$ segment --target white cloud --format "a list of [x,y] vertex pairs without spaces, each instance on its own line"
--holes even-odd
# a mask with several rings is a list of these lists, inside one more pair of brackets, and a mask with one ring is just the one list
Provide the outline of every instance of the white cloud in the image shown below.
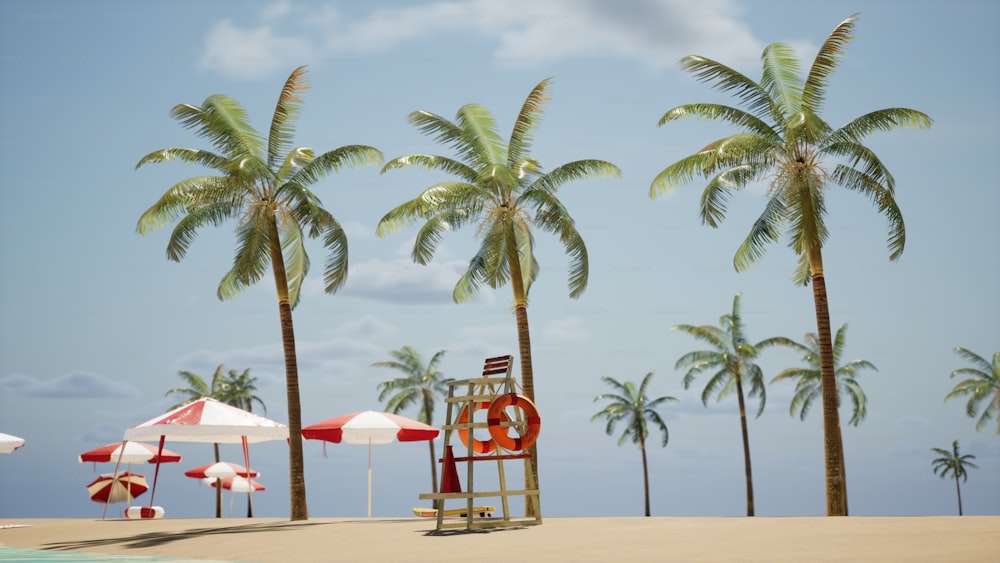
[[110,380],[102,376],[91,373],[78,371],[69,373],[49,380],[43,380],[26,375],[16,374],[0,378],[0,394],[15,397],[70,399],[88,398],[92,399],[103,398],[133,398],[139,396],[139,390],[130,384]]
[[446,38],[452,41],[485,41],[499,64],[515,66],[535,66],[565,59],[604,57],[635,60],[653,69],[671,66],[684,55],[698,53],[738,65],[755,63],[762,46],[741,18],[740,4],[732,0],[703,0],[694,4],[685,0],[635,0],[625,3],[611,3],[598,0],[464,0],[428,2],[395,9],[380,8],[353,19],[332,6],[304,6],[282,0],[262,11],[259,25],[242,28],[226,19],[214,26],[207,37],[202,66],[233,77],[258,78],[308,62],[349,55],[388,51],[408,43]]
[[202,67],[230,77],[252,79],[271,76],[276,71],[287,71],[317,58],[316,50],[311,44],[308,38],[292,36],[280,36],[269,26],[262,26],[250,29],[240,28],[228,20],[223,20],[214,26],[209,32],[205,42],[205,51],[199,63]]
[[452,303],[452,291],[455,284],[466,268],[465,264],[457,261],[445,262],[433,262],[425,266],[415,264],[408,259],[385,261],[375,259],[352,266],[348,280],[341,293],[342,295],[400,304],[445,304]]

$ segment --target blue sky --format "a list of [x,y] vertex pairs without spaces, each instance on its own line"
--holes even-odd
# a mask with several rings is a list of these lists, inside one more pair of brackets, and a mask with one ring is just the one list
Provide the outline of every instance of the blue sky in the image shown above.
[[[566,295],[567,262],[557,241],[539,234],[537,255],[542,268],[529,305],[538,404],[544,424],[539,441],[543,514],[550,516],[642,514],[640,453],[589,421],[605,375],[634,382],[655,370],[650,393],[680,398],[664,408],[671,443],[649,450],[653,515],[741,515],[746,511],[736,398],[701,405],[699,383],[685,391],[673,363],[700,344],[669,328],[676,324],[716,324],[740,291],[750,339],[782,335],[797,339],[815,330],[811,290],[790,283],[795,258],[779,243],[750,272],[734,273],[731,257],[763,205],[762,190],[739,195],[719,230],[699,224],[699,181],[652,202],[648,185],[660,169],[730,131],[716,123],[684,122],[656,128],[660,115],[682,102],[730,100],[677,69],[676,61],[689,53],[710,56],[757,78],[762,47],[777,40],[793,45],[806,62],[839,21],[860,11],[857,33],[830,85],[824,118],[835,126],[873,109],[896,106],[920,109],[935,119],[932,130],[876,135],[868,141],[894,174],[908,235],[902,259],[889,263],[884,220],[863,197],[835,190],[828,195],[830,237],[825,254],[832,323],[849,323],[846,357],[871,360],[880,370],[862,375],[870,416],[860,427],[844,427],[850,510],[855,515],[954,514],[954,487],[931,473],[932,449],[958,440],[980,465],[962,486],[966,514],[1000,514],[1000,439],[988,429],[977,433],[960,400],[944,404],[952,370],[967,365],[951,350],[958,345],[991,357],[1000,341],[999,187],[989,168],[1000,147],[998,4],[986,1],[829,1],[802,9],[799,2],[722,0],[609,2],[560,0],[381,2],[170,2],[0,2],[0,265],[0,431],[27,438],[26,447],[0,459],[0,517],[95,517],[102,511],[84,492],[96,468],[75,462],[79,452],[121,439],[124,428],[165,411],[180,369],[210,376],[218,364],[255,375],[270,418],[287,422],[274,286],[266,280],[228,303],[216,300],[215,287],[233,259],[233,228],[205,230],[179,265],[164,258],[169,228],[144,237],[135,234],[136,219],[173,183],[198,172],[179,163],[133,169],[140,157],[161,147],[206,145],[168,116],[171,106],[224,92],[242,102],[260,131],[268,126],[279,88],[293,68],[308,64],[310,84],[295,143],[322,151],[349,144],[372,144],[387,156],[443,151],[405,121],[418,108],[451,117],[463,103],[478,102],[493,110],[504,132],[532,86],[553,76],[552,94],[533,152],[545,167],[587,157],[609,160],[623,169],[622,178],[571,183],[560,192],[590,249],[590,286],[578,301]],[[295,318],[305,425],[351,411],[378,408],[375,385],[393,373],[370,366],[406,343],[426,353],[448,350],[441,369],[452,378],[475,376],[486,356],[517,352],[508,287],[456,306],[450,289],[474,251],[473,229],[447,235],[431,266],[415,266],[409,259],[414,230],[378,239],[374,226],[385,212],[441,178],[424,170],[380,174],[374,166],[327,178],[314,189],[350,233],[350,277],[345,289],[333,296],[321,293],[321,247],[310,245],[314,268]],[[769,385],[766,409],[749,423],[758,515],[821,515],[825,512],[819,411],[802,422],[788,414],[792,385]],[[366,448],[305,441],[306,481],[311,516],[360,516],[365,514]],[[406,516],[430,487],[425,444],[393,444],[374,450],[374,515]],[[213,494],[182,471],[211,461],[210,445],[170,443],[185,460],[162,469],[156,500],[172,517],[212,515]],[[254,498],[257,515],[288,516],[286,445],[254,444],[250,458],[269,490]],[[798,359],[778,350],[760,359],[768,379]],[[223,459],[239,461],[237,446],[223,446]]]

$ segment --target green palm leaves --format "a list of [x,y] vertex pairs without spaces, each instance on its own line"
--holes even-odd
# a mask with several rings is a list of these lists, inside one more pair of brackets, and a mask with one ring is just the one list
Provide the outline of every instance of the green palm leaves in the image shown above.
[[[795,392],[788,411],[794,416],[797,410],[801,421],[805,419],[814,401],[821,397],[821,376],[820,355],[818,339],[814,333],[806,333],[804,344],[781,338],[768,339],[769,344],[779,344],[791,347],[802,355],[802,361],[807,365],[784,370],[772,379],[772,383],[783,380],[795,380]],[[857,427],[867,415],[867,398],[856,376],[864,370],[877,370],[876,366],[867,360],[858,359],[842,364],[841,360],[845,346],[847,325],[843,324],[837,331],[833,345],[833,354],[837,382],[838,402],[845,391],[852,403],[852,416],[849,423]]]
[[[770,183],[768,202],[734,257],[736,270],[745,270],[762,257],[768,244],[779,241],[782,232],[787,232],[789,245],[801,259],[794,281],[808,284],[811,269],[806,255],[826,242],[824,190],[831,182],[867,196],[889,223],[888,247],[893,261],[902,253],[906,241],[902,215],[894,199],[895,181],[882,162],[862,141],[871,133],[906,128],[929,128],[932,120],[920,111],[903,108],[889,108],[865,114],[836,129],[819,118],[830,76],[838,65],[857,20],[853,16],[840,24],[822,45],[804,81],[799,75],[798,58],[790,47],[779,43],[768,46],[762,54],[762,76],[758,83],[723,64],[701,56],[684,57],[680,67],[719,90],[736,96],[740,107],[701,103],[686,104],[671,109],[661,118],[659,125],[685,118],[720,120],[743,130],[719,140],[663,169],[652,181],[649,196],[656,198],[700,176],[709,180],[702,194],[700,213],[703,222],[716,227],[726,214],[728,201],[735,192],[762,181]],[[832,170],[824,167],[825,159],[841,159]]]
[[588,259],[586,247],[568,211],[556,197],[558,188],[573,180],[598,177],[617,177],[621,172],[613,164],[598,160],[579,160],[546,171],[530,156],[533,134],[541,118],[551,80],[544,80],[533,88],[518,113],[512,132],[506,141],[499,135],[495,119],[487,109],[475,104],[462,106],[452,121],[426,111],[410,113],[409,121],[423,133],[456,151],[456,158],[422,154],[402,156],[387,162],[382,171],[417,166],[446,173],[456,179],[431,185],[415,198],[389,211],[379,222],[377,232],[381,237],[415,223],[422,222],[411,254],[415,262],[426,265],[435,253],[444,233],[471,224],[477,225],[477,235],[481,241],[479,249],[452,292],[455,302],[467,301],[484,286],[496,288],[506,284],[515,269],[520,271],[526,294],[538,273],[532,228],[555,234],[570,257],[569,290],[571,297],[578,297],[586,287],[588,279]]
[[619,421],[625,425],[618,442],[619,446],[629,441],[643,448],[649,433],[648,423],[654,423],[662,435],[661,445],[666,446],[669,440],[669,432],[666,424],[656,409],[667,403],[677,403],[677,399],[671,396],[663,396],[653,399],[647,397],[647,388],[654,374],[649,371],[638,386],[633,382],[629,381],[622,383],[609,376],[604,376],[600,379],[613,388],[615,392],[600,394],[593,401],[611,401],[604,408],[592,417],[591,422],[603,418],[607,420],[606,433],[612,436]]
[[961,381],[946,395],[945,401],[962,396],[967,396],[966,411],[968,416],[974,418],[978,415],[976,426],[977,431],[985,427],[991,419],[996,418],[997,422],[997,433],[1000,433],[1000,352],[994,353],[991,361],[971,351],[958,346],[954,351],[973,365],[967,367],[959,368],[951,373],[950,377],[963,376],[969,377]]
[[975,455],[961,455],[959,451],[959,443],[956,439],[953,443],[951,452],[950,450],[939,448],[930,449],[941,456],[932,461],[932,466],[934,474],[944,478],[952,477],[955,481],[958,504],[959,516],[963,515],[959,478],[966,482],[968,477],[967,468],[977,468],[979,467],[970,460],[975,459]]
[[324,274],[325,290],[331,294],[342,286],[347,276],[348,246],[343,228],[308,188],[329,174],[345,168],[383,162],[381,153],[372,147],[357,145],[342,147],[316,156],[311,148],[291,146],[295,122],[300,110],[302,92],[307,88],[304,67],[299,67],[289,76],[282,89],[266,139],[252,127],[245,111],[238,102],[224,95],[210,95],[201,106],[180,103],[171,110],[171,116],[209,142],[214,150],[171,148],[155,151],[140,159],[136,167],[175,160],[204,166],[215,173],[185,179],[173,185],[138,219],[137,232],[144,234],[176,222],[167,246],[167,258],[178,262],[185,256],[199,229],[206,226],[218,226],[230,220],[236,220],[237,248],[232,267],[219,284],[218,295],[221,300],[232,298],[264,277],[279,251],[287,278],[289,300],[293,306],[299,302],[301,285],[311,265],[303,244],[305,238],[320,238],[328,253]]

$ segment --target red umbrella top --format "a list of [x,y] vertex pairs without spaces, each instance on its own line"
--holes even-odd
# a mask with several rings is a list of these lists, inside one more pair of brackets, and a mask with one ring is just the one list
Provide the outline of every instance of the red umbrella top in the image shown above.
[[[254,492],[266,490],[265,486],[255,481],[242,477],[228,477],[221,479],[223,489],[230,490],[237,492],[250,492],[251,487]],[[215,488],[216,485],[216,479],[205,479],[205,481]]]
[[254,470],[248,470],[247,468],[237,464],[226,462],[218,462],[197,467],[185,472],[185,476],[195,478],[209,478],[214,479],[218,478],[223,479],[236,476],[245,478],[248,477],[258,477],[259,473]]
[[328,419],[302,429],[302,436],[307,439],[318,439],[334,443],[375,444],[388,443],[394,440],[403,441],[413,441],[432,440],[438,436],[439,430],[434,427],[402,416],[384,412],[369,411],[357,412]]
[[120,458],[121,463],[141,463],[145,462],[154,463],[163,463],[180,462],[181,455],[166,449],[157,457],[158,448],[144,443],[130,441],[123,443],[113,443],[79,454],[79,462],[118,462]]

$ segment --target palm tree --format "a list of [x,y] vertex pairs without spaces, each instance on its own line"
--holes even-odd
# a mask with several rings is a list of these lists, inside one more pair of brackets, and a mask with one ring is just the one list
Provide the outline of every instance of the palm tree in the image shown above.
[[[166,411],[170,411],[200,399],[208,397],[221,400],[226,392],[226,381],[224,373],[224,365],[220,364],[215,371],[210,384],[206,383],[202,377],[192,372],[182,370],[177,374],[186,381],[189,387],[178,387],[168,390],[164,395],[168,396],[173,394],[186,395],[186,399],[171,406]],[[222,518],[222,491],[221,480],[217,480],[215,489],[216,503],[216,518]],[[214,459],[216,463],[221,462],[219,443],[213,443]]]
[[[784,379],[796,381],[795,393],[788,410],[793,417],[797,410],[801,421],[805,419],[814,401],[821,396],[821,371],[818,339],[814,333],[806,333],[804,344],[780,337],[773,339],[775,343],[788,346],[801,353],[806,366],[786,369],[772,379],[771,384]],[[878,371],[875,365],[866,360],[858,359],[842,364],[841,360],[845,344],[847,324],[843,324],[838,330],[833,343],[833,352],[839,404],[841,394],[845,389],[851,400],[853,408],[849,423],[857,427],[867,415],[867,398],[857,379],[858,372],[868,369]]]
[[[377,234],[383,236],[417,222],[425,223],[418,231],[412,253],[414,262],[426,265],[433,257],[444,232],[477,222],[480,247],[454,288],[453,299],[457,303],[470,299],[485,284],[495,289],[509,282],[512,286],[523,390],[530,400],[534,400],[534,385],[526,296],[538,274],[532,227],[557,235],[570,259],[568,282],[570,298],[578,298],[587,286],[589,269],[587,248],[569,212],[556,196],[557,189],[569,181],[597,177],[619,177],[620,170],[609,162],[591,159],[574,161],[547,171],[530,154],[534,132],[541,118],[550,82],[547,78],[534,87],[520,109],[508,141],[500,137],[493,115],[481,105],[467,104],[459,109],[454,122],[424,110],[410,113],[409,122],[457,152],[457,158],[422,154],[402,156],[387,162],[382,171],[417,166],[446,173],[458,179],[433,184],[415,198],[392,209],[378,223]],[[532,445],[529,462],[537,479],[537,447]]]
[[966,410],[969,417],[975,417],[980,409],[982,410],[976,425],[977,432],[985,427],[991,418],[997,418],[997,433],[1000,433],[1000,351],[993,354],[992,363],[981,356],[961,347],[956,347],[955,352],[973,364],[972,367],[959,368],[951,373],[950,377],[963,376],[972,376],[959,382],[945,397],[946,401],[958,396],[967,395],[968,399]]
[[947,478],[950,473],[955,480],[958,502],[959,516],[963,515],[959,478],[966,482],[968,475],[966,469],[967,467],[978,468],[978,466],[971,462],[970,459],[975,459],[975,455],[960,455],[958,440],[954,440],[952,447],[952,451],[940,448],[932,448],[932,451],[942,456],[933,460],[932,465],[935,476],[940,471],[940,478]]
[[248,368],[239,374],[234,370],[229,370],[226,379],[223,384],[223,392],[220,400],[238,408],[251,412],[254,403],[258,403],[266,415],[266,406],[261,398],[255,394],[257,377],[250,377],[250,369]]
[[[777,42],[765,48],[762,55],[763,75],[758,83],[720,62],[693,55],[680,60],[682,68],[721,91],[734,93],[743,109],[712,103],[685,104],[667,111],[658,124],[691,117],[723,120],[744,131],[715,141],[696,153],[675,162],[659,173],[651,184],[650,194],[653,199],[698,176],[709,180],[701,199],[700,214],[702,221],[716,228],[726,214],[727,204],[733,192],[767,179],[770,185],[764,210],[735,254],[734,265],[737,271],[745,270],[762,257],[768,244],[778,241],[786,229],[789,245],[800,259],[793,280],[801,284],[812,283],[820,349],[827,515],[847,515],[846,492],[827,291],[821,250],[828,236],[825,220],[825,188],[832,183],[867,196],[889,221],[888,245],[891,261],[901,256],[906,238],[902,215],[894,198],[895,182],[885,165],[862,141],[872,133],[908,127],[929,128],[932,120],[920,111],[904,108],[889,108],[866,113],[835,130],[820,118],[829,78],[839,64],[857,21],[853,16],[840,23],[822,45],[804,81],[800,77],[798,59],[792,47]],[[824,165],[827,158],[842,160],[830,171]]]
[[[721,327],[707,325],[695,326],[683,324],[672,327],[672,329],[682,331],[710,345],[712,349],[693,351],[683,355],[676,362],[675,369],[684,370],[683,387],[687,390],[697,376],[705,372],[710,372],[711,376],[700,396],[705,407],[712,394],[720,401],[734,391],[737,395],[743,446],[746,484],[747,516],[755,515],[750,450],[746,414],[745,398],[760,397],[756,417],[762,413],[766,402],[766,392],[762,370],[754,361],[758,356],[761,349],[775,343],[773,338],[754,344],[749,343],[746,339],[743,322],[740,311],[741,296],[738,292],[734,298],[732,312],[719,318]],[[744,394],[744,383],[749,384],[749,393]]]
[[201,226],[218,226],[230,219],[236,220],[237,247],[232,268],[221,280],[217,292],[220,299],[230,299],[265,276],[269,265],[275,282],[285,364],[288,415],[291,521],[308,519],[302,454],[301,409],[292,310],[299,300],[301,287],[310,266],[303,238],[320,238],[329,254],[324,269],[325,292],[334,293],[346,280],[348,269],[347,237],[340,223],[327,211],[308,187],[341,168],[380,163],[383,155],[371,146],[349,145],[316,156],[311,148],[291,147],[295,123],[301,108],[301,94],[307,87],[305,66],[293,70],[281,91],[266,139],[250,126],[245,110],[232,98],[218,94],[208,97],[200,107],[182,103],[173,108],[170,115],[211,142],[217,152],[187,148],[167,148],[145,155],[135,167],[176,160],[198,164],[218,173],[192,177],[176,183],[140,217],[136,230],[142,235],[177,221],[167,246],[167,259],[181,261]]
[[[446,352],[442,349],[431,357],[430,361],[425,364],[420,353],[414,347],[406,345],[397,350],[389,351],[394,360],[374,362],[372,366],[389,368],[404,372],[404,376],[382,381],[378,385],[379,392],[378,400],[382,401],[389,397],[386,406],[390,412],[397,414],[414,404],[419,406],[417,421],[432,425],[434,408],[439,396],[445,396],[448,391],[448,384],[451,380],[444,377],[437,367]],[[434,441],[428,440],[433,492],[438,493],[437,464]]]
[[628,440],[637,445],[641,451],[644,485],[645,516],[650,517],[649,481],[646,448],[646,439],[649,435],[648,422],[656,423],[662,433],[662,446],[666,446],[669,439],[668,428],[656,409],[663,404],[670,402],[677,403],[677,399],[671,396],[662,396],[651,400],[646,394],[647,387],[653,376],[652,370],[644,378],[638,388],[632,381],[622,383],[606,375],[602,380],[613,388],[616,392],[600,394],[593,401],[609,400],[611,402],[591,418],[592,422],[600,418],[607,418],[606,433],[611,436],[618,422],[623,421],[626,426],[618,441],[619,447]]

